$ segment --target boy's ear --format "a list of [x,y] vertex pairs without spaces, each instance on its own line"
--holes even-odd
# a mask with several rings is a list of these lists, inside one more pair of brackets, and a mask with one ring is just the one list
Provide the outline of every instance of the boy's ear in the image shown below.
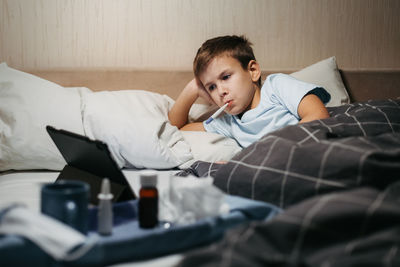
[[250,72],[251,76],[253,82],[257,82],[259,79],[261,75],[260,65],[259,65],[257,61],[253,60],[250,60],[248,64],[248,71]]

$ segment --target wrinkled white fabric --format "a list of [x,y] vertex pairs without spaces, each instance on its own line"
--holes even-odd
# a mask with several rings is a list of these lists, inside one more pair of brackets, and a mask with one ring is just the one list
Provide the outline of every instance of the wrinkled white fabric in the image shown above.
[[[88,240],[85,235],[66,225],[48,216],[39,213],[33,212],[23,206],[14,205],[0,211],[0,234],[15,234],[27,238],[38,246],[44,251],[57,260],[73,260],[83,255],[95,244],[93,239]],[[73,252],[71,250],[78,247],[79,245],[83,245]]]
[[180,131],[169,123],[167,115],[170,106],[173,102],[172,99],[162,95],[138,90],[127,90],[125,91],[99,92],[83,95],[83,122],[85,133],[89,138],[101,140],[107,144],[112,154],[117,163],[120,167],[128,167],[166,169],[179,166],[193,159],[189,144],[185,141]]

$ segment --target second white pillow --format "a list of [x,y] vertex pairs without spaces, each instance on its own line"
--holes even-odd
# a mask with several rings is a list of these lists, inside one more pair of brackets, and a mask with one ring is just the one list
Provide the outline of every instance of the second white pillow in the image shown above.
[[329,107],[334,106],[338,106],[350,103],[350,99],[347,91],[343,82],[339,71],[337,66],[335,57],[331,57],[324,60],[320,61],[301,70],[290,74],[292,76],[300,80],[311,83],[316,84],[321,86],[329,92],[331,96],[331,100],[325,105]]

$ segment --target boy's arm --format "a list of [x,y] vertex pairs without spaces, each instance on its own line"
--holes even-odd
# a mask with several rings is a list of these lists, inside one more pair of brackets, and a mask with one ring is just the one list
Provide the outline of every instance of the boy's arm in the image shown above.
[[193,122],[195,123],[190,123],[185,125],[181,128],[180,129],[180,130],[185,131],[205,131],[205,129],[202,122]]
[[[205,131],[202,122],[196,123],[188,123],[188,115],[191,107],[200,95],[204,97],[205,91],[201,91],[202,90],[202,86],[196,79],[192,79],[186,86],[178,97],[175,103],[169,112],[168,117],[171,124],[177,127],[182,130],[201,131]],[[210,98],[207,93],[206,97]]]
[[328,118],[329,114],[326,108],[320,98],[314,94],[307,94],[300,102],[298,108],[298,113],[301,119],[299,123],[302,123],[314,120]]

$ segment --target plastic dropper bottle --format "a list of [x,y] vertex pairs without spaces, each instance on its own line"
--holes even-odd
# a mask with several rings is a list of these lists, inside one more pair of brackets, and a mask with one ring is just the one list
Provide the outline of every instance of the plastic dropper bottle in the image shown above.
[[139,192],[139,204],[138,202],[139,210],[139,226],[142,228],[152,228],[158,226],[158,200],[157,179],[157,172],[152,170],[146,170],[140,172],[140,178],[141,188]]
[[98,194],[99,203],[98,208],[98,233],[102,235],[110,235],[112,232],[113,219],[112,204],[112,200],[113,196],[110,192],[110,182],[108,178],[104,178],[102,181],[100,194]]

